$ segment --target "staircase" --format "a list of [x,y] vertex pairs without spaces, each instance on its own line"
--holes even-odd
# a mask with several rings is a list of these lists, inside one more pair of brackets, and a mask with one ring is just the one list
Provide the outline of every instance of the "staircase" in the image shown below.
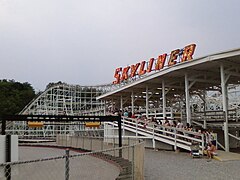
[[[183,129],[168,126],[158,125],[157,125],[153,123],[149,123],[145,126],[143,121],[133,118],[129,118],[123,117],[122,120],[122,127],[123,131],[128,131],[134,133],[136,138],[148,139],[152,139],[153,143],[153,149],[154,147],[156,142],[160,142],[165,143],[174,147],[175,150],[179,149],[177,148],[184,149],[190,151],[191,151],[191,147],[193,143],[194,144],[199,143],[200,153],[203,154],[204,146],[204,138],[203,134],[197,133],[198,132],[187,131]],[[108,125],[104,132],[110,132],[112,131],[108,128],[110,127],[114,129],[116,129],[117,125],[117,123],[111,122],[107,122]],[[112,137],[115,135],[111,134],[106,134],[103,136],[108,137]]]

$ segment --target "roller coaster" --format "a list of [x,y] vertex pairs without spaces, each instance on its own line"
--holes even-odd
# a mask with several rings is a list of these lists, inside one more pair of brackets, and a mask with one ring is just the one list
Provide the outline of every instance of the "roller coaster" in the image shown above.
[[[140,113],[148,118],[153,117],[162,121],[166,117],[174,120],[181,119],[185,124],[188,123],[205,128],[214,128],[219,132],[221,139],[221,144],[225,143],[226,151],[229,151],[229,137],[239,140],[240,118],[240,90],[239,83],[240,71],[239,67],[240,49],[233,50],[219,53],[174,65],[170,67],[166,67],[147,76],[140,77],[136,80],[129,80],[124,81],[120,84],[111,84],[95,86],[89,86],[69,85],[65,83],[55,83],[48,85],[45,91],[39,94],[22,110],[20,114],[37,115],[103,115],[117,111],[130,111],[135,114]],[[16,133],[23,131],[30,135],[35,133],[35,135],[54,136],[58,133],[72,134],[88,128],[82,125],[72,125],[68,123],[60,125],[49,125],[37,130],[28,128],[26,124],[17,123],[9,125],[9,131],[13,131]]]

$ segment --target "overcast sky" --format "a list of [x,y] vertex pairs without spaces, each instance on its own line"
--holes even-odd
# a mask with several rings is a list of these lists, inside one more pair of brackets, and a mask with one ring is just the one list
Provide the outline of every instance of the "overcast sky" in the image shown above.
[[182,48],[186,45],[193,43],[197,44],[196,51],[194,57],[199,57],[226,50],[240,48],[240,0],[0,0],[0,79],[14,79],[21,82],[29,82],[37,90],[44,90],[46,85],[50,82],[62,81],[70,84],[89,85],[93,85],[111,83],[114,79],[113,77],[115,68],[137,63],[142,60],[148,60],[152,57],[156,57],[164,52],[168,53],[177,48]]

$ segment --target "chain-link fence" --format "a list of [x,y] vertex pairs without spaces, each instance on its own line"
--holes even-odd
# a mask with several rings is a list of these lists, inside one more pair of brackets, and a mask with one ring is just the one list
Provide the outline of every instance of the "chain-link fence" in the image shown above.
[[[43,158],[35,160],[22,161],[0,164],[0,179],[15,180],[39,180],[37,179],[46,180],[63,179],[67,180],[84,179],[98,180],[119,179],[143,179],[144,149],[144,144],[135,139],[128,138],[123,140],[123,147],[119,148],[117,142],[117,138],[95,138],[71,136],[57,136],[57,145],[41,144],[45,147],[55,147],[62,148],[66,147],[64,155],[47,158]],[[38,147],[34,147],[36,154],[39,149]]]

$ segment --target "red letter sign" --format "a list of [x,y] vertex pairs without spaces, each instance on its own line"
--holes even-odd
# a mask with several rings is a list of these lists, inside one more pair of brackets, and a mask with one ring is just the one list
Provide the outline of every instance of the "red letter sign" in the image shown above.
[[146,73],[146,70],[144,70],[145,64],[147,62],[143,61],[141,63],[140,69],[138,75],[142,75]]
[[120,82],[120,76],[119,72],[121,72],[122,68],[120,67],[119,69],[118,67],[115,71],[115,75],[113,76],[117,79],[114,81],[113,80],[113,84],[119,84]]
[[159,56],[156,63],[155,68],[155,70],[159,70],[163,68],[164,66],[167,55],[166,53],[164,54]]
[[152,71],[153,61],[154,63],[154,58],[151,58],[148,63],[147,71],[148,73]]
[[189,45],[184,48],[183,55],[182,54],[181,62],[184,62],[192,59],[192,56],[195,50],[196,45],[194,44],[190,44],[192,45]]
[[128,78],[128,72],[130,68],[130,66],[128,66],[124,68],[122,72],[122,74],[121,81],[129,79]]
[[168,66],[171,66],[176,64],[178,62],[175,61],[177,58],[180,51],[179,49],[172,51],[169,59]]
[[[147,64],[145,68],[146,61],[142,61],[141,63],[137,63],[133,65],[129,66],[126,67],[122,69],[121,67],[116,69],[115,72],[114,76],[116,79],[117,80],[113,81],[113,84],[118,84],[122,81],[127,80],[129,77],[132,78],[137,75],[139,75],[140,76],[145,74],[146,73],[150,73],[153,69],[154,63],[155,65],[155,71],[160,70],[164,68],[165,62],[170,67],[176,64],[177,63],[185,62],[186,61],[191,60],[195,50],[196,46],[195,44],[192,44],[185,46],[184,49],[177,49],[172,51],[168,60],[168,62],[166,62],[167,58],[168,55],[166,53],[158,56],[158,57],[155,62],[155,59],[151,57]],[[128,71],[130,70],[131,72]]]
[[136,74],[136,72],[140,64],[140,63],[135,64],[137,65],[131,65],[131,72],[130,76],[131,78],[135,76]]

